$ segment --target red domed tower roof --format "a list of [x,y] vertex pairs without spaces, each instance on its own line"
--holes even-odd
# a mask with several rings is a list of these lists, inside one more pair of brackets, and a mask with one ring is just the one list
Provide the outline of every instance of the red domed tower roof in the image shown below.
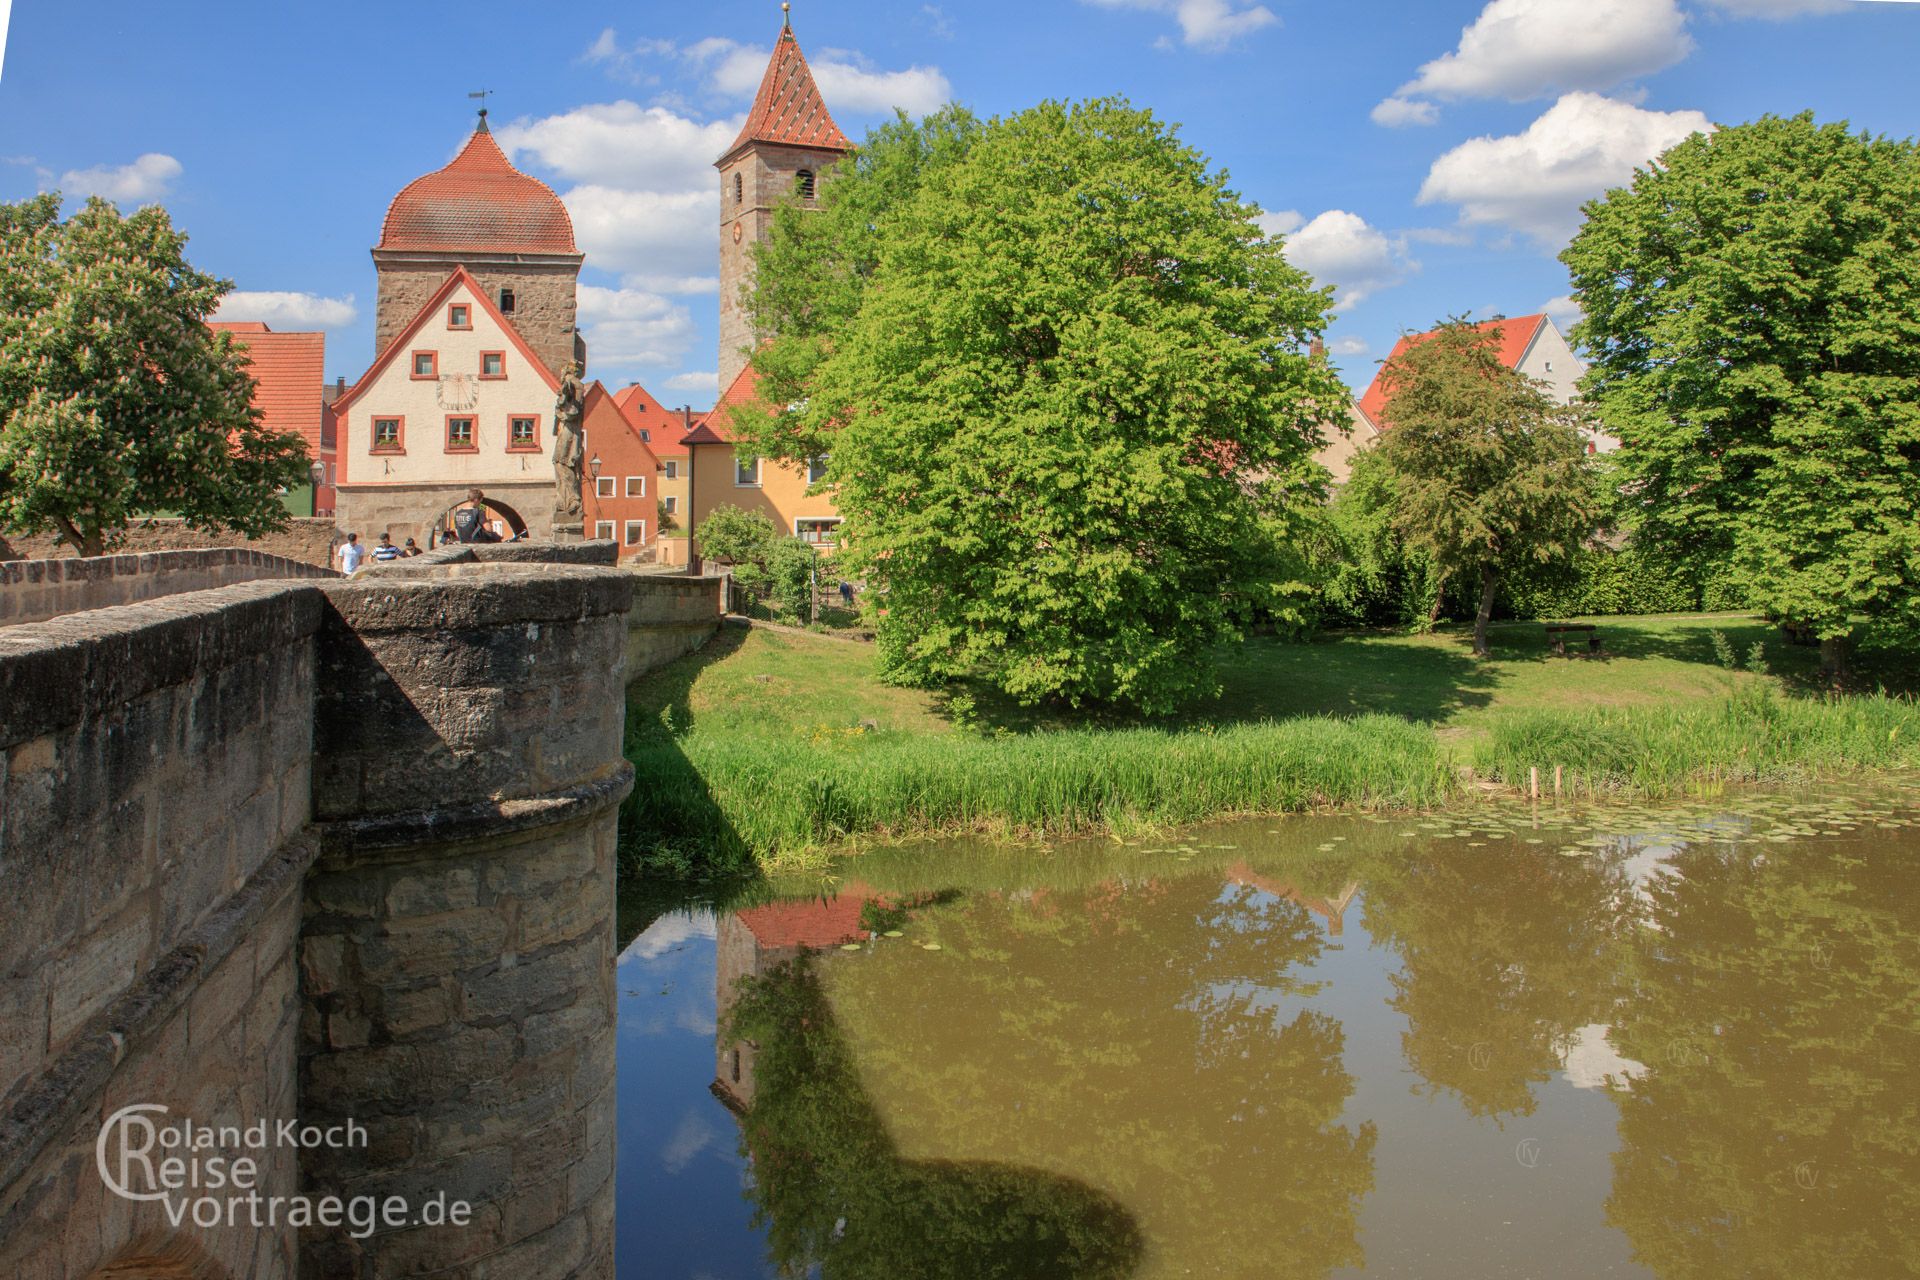
[[378,249],[440,252],[482,250],[500,252],[558,254],[577,254],[570,217],[558,196],[547,185],[515,169],[488,131],[484,118],[463,149],[446,167],[412,181],[393,199],[384,222]]

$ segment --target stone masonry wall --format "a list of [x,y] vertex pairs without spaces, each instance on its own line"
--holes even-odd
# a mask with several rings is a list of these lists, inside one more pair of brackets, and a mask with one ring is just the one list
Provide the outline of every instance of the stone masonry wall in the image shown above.
[[[312,853],[299,836],[309,819],[315,645],[323,601],[312,585],[256,582],[0,630],[0,883],[6,886],[8,922],[0,941],[0,1275],[83,1276],[160,1228],[158,1207],[106,1197],[92,1166],[92,1143],[103,1115],[127,1099],[169,1106],[174,1115],[292,1118],[292,952],[299,880]],[[237,1276],[289,1274],[291,1235],[206,1234],[200,1244]],[[289,1191],[291,1164],[267,1169]]]
[[[756,344],[752,322],[740,301],[743,291],[752,288],[753,273],[752,246],[769,233],[773,208],[790,193],[798,170],[807,169],[815,174],[817,192],[835,158],[835,153],[756,143],[721,168],[719,264],[720,294],[719,391],[724,394],[747,362],[747,352]],[[734,200],[736,175],[740,179],[742,199]]]
[[625,641],[632,576],[614,568],[464,563],[330,588],[316,733],[316,809],[325,848],[310,885],[302,952],[307,1004],[302,1031],[301,1116],[319,1125],[354,1115],[373,1133],[369,1152],[326,1153],[304,1170],[310,1187],[349,1194],[452,1195],[477,1205],[467,1227],[406,1226],[357,1240],[318,1236],[305,1243],[304,1264],[314,1275],[379,1276],[429,1268],[444,1276],[612,1276],[614,866],[617,807],[633,780],[621,753]]
[[[345,536],[337,533],[333,518],[292,518],[285,528],[251,538],[234,533],[197,531],[186,527],[184,521],[174,518],[145,519],[128,524],[121,542],[113,549],[116,555],[163,551],[220,548],[242,548],[324,569],[332,567],[332,550]],[[50,534],[0,536],[0,562],[25,559],[76,558],[76,551]]]
[[457,265],[465,265],[487,292],[488,299],[497,302],[502,287],[514,290],[516,309],[507,318],[550,371],[558,376],[575,355],[578,258],[507,260],[466,257],[423,261],[420,255],[374,251],[378,282],[375,347],[377,355],[402,333]]
[[40,621],[64,615],[264,579],[337,578],[338,572],[245,547],[120,554],[110,556],[0,562],[0,626]]

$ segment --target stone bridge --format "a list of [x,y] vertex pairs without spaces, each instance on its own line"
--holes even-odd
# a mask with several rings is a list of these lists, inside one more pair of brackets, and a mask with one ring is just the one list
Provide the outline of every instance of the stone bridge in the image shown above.
[[701,644],[719,622],[715,581],[639,575],[613,567],[613,544],[457,548],[343,579],[257,553],[219,550],[6,565],[1,593],[0,717],[0,1277],[92,1277],[557,1277],[613,1275],[615,819],[634,778],[622,755],[625,680]]

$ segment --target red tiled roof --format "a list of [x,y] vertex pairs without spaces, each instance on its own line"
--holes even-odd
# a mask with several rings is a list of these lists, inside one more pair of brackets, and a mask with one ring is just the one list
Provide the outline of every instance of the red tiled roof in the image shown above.
[[720,164],[749,143],[759,142],[843,152],[851,149],[852,143],[832,120],[790,26],[783,28],[746,121],[739,135],[721,158]]
[[557,195],[543,183],[515,169],[483,124],[447,166],[412,181],[393,199],[386,216],[378,249],[430,251],[488,250],[527,253],[576,254],[571,218]]
[[298,433],[307,443],[311,457],[321,456],[323,443],[324,332],[273,332],[265,323],[212,321],[208,328],[233,334],[235,347],[244,350],[250,376],[256,381],[253,403],[261,412],[261,424],[268,430]]
[[[1500,331],[1499,358],[1508,368],[1517,368],[1546,320],[1545,314],[1481,322],[1473,327],[1480,332]],[[1378,429],[1384,429],[1387,425],[1384,415],[1388,397],[1379,372],[1359,402],[1359,407],[1370,423]],[[1382,371],[1412,346],[1431,337],[1434,331],[1420,334],[1404,336],[1398,341],[1382,367]]]
[[653,453],[659,457],[684,457],[688,453],[681,439],[690,427],[678,411],[664,407],[641,386],[635,383],[614,394],[614,401],[635,431],[645,430]]
[[749,363],[744,367],[721,397],[718,404],[681,439],[685,445],[732,444],[735,440],[730,424],[730,409],[735,405],[752,402],[757,396],[758,374]]
[[837,896],[823,900],[773,903],[740,911],[738,917],[762,947],[770,948],[797,947],[821,948],[868,937],[870,932],[860,925],[860,915],[865,904],[874,898],[865,886],[849,882]]

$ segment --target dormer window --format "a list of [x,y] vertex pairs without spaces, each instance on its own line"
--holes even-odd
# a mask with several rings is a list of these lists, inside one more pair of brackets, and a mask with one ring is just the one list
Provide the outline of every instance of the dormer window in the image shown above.
[[815,195],[815,177],[811,170],[802,169],[796,172],[795,179],[795,186],[801,198],[811,201]]
[[472,328],[470,305],[463,303],[449,305],[448,311],[447,326],[450,330],[467,330]]
[[509,288],[501,288],[498,295],[498,308],[502,314],[509,315],[515,313],[516,303],[514,291]]

